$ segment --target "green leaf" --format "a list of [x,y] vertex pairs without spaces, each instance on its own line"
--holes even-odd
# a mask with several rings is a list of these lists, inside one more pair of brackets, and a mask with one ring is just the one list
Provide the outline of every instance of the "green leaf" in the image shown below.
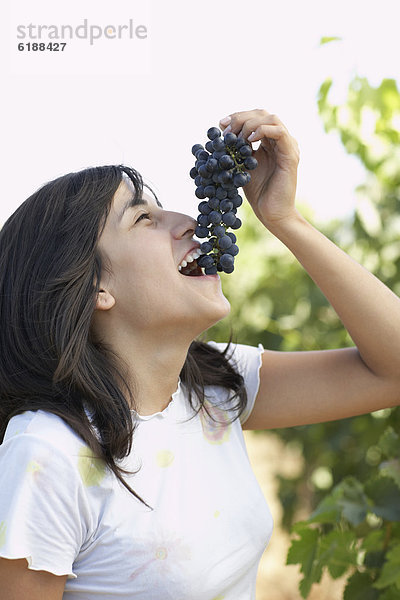
[[322,36],[320,40],[320,45],[325,45],[323,44],[329,43],[335,41],[341,41],[342,39],[341,37],[337,36]]
[[388,458],[396,458],[400,456],[400,439],[398,435],[393,428],[389,426],[382,435],[379,440],[378,445],[381,449],[384,455]]
[[392,584],[395,584],[400,591],[400,543],[393,548],[387,552],[386,561],[383,566],[380,576],[374,584],[374,588],[381,589],[387,587]]
[[385,560],[386,554],[384,550],[369,551],[365,554],[364,561],[364,565],[369,569],[375,569],[379,568],[380,569],[383,565]]
[[343,600],[377,600],[380,596],[378,591],[372,588],[373,580],[371,576],[367,573],[355,572],[348,580],[343,596]]
[[400,521],[400,490],[393,480],[387,477],[376,477],[371,480],[369,480],[365,486],[365,490],[369,498],[372,500],[373,504],[371,511],[380,517],[389,521]]
[[356,565],[357,558],[356,543],[356,537],[353,531],[348,531],[334,530],[321,538],[320,543],[320,552],[319,561],[327,567],[331,577],[335,579],[342,576],[352,565]]
[[384,592],[379,595],[379,600],[399,600],[400,598],[400,593],[398,589],[394,586],[391,586],[391,587],[383,591]]
[[322,573],[322,567],[318,560],[319,548],[319,533],[317,529],[305,528],[297,531],[300,537],[300,540],[293,540],[289,549],[287,557],[287,564],[301,564],[300,570],[304,576],[300,584],[300,591],[303,598],[307,598],[310,592],[312,584],[320,581]]
[[371,551],[377,551],[383,548],[385,537],[385,532],[383,529],[380,529],[369,532],[364,539],[362,545],[362,549],[368,552]]
[[400,459],[391,459],[391,460],[380,463],[379,470],[382,476],[391,478],[396,484],[400,489]]
[[329,495],[325,497],[312,514],[308,522],[311,523],[338,523],[343,516],[349,523],[355,526],[359,525],[365,518],[368,510],[368,502],[362,485],[358,480],[353,477],[347,477],[336,486]]

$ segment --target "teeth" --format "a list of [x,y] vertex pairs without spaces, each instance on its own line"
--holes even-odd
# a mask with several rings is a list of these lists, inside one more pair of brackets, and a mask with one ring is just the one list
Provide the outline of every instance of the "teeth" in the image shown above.
[[183,259],[178,267],[178,270],[181,271],[181,269],[186,267],[188,264],[192,262],[200,256],[202,255],[202,252],[198,249],[193,250],[190,254],[186,255],[184,261]]

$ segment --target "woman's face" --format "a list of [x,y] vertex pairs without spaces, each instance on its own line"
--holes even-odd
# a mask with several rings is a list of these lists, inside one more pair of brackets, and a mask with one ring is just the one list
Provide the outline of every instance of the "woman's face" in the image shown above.
[[187,334],[193,338],[229,313],[230,305],[222,293],[219,276],[191,276],[183,274],[177,269],[181,262],[200,245],[193,238],[196,221],[190,217],[180,213],[163,210],[151,195],[143,193],[143,204],[129,206],[134,194],[134,189],[130,180],[124,179],[115,194],[110,212],[103,232],[99,241],[99,247],[102,257],[111,268],[109,273],[104,268],[100,289],[104,288],[111,294],[115,301],[112,311],[126,331],[157,332],[159,336]]

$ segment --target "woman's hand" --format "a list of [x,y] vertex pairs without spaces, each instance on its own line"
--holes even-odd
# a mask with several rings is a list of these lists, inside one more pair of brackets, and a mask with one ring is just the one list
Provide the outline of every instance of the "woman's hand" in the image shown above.
[[230,122],[227,118],[220,120],[220,128],[225,132],[230,131],[245,138],[249,142],[260,141],[260,147],[252,154],[258,161],[258,167],[251,172],[251,181],[242,188],[258,219],[268,228],[273,228],[275,224],[292,216],[297,212],[295,208],[295,197],[297,178],[297,168],[299,160],[299,151],[297,143],[277,116],[269,113],[265,110],[253,110],[230,114]]

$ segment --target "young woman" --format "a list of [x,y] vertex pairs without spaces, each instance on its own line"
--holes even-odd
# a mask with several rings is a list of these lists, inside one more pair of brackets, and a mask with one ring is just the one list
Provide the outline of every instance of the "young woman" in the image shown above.
[[242,429],[266,429],[334,420],[399,404],[400,395],[400,301],[388,288],[334,245],[298,214],[294,204],[299,154],[297,144],[280,120],[262,109],[235,113],[220,121],[220,127],[261,143],[255,154],[259,163],[244,191],[258,219],[292,251],[334,307],[357,346],[329,351],[281,353],[243,345],[204,344],[197,340],[199,334],[229,313],[229,305],[222,293],[218,275],[185,274],[178,268],[185,262],[195,264],[199,243],[193,239],[196,222],[186,215],[165,210],[135,170],[120,166],[100,167],[69,174],[45,185],[17,209],[0,232],[0,511],[0,585],[2,600],[55,599],[225,600],[254,599],[258,562],[272,532],[271,516],[247,458]]

